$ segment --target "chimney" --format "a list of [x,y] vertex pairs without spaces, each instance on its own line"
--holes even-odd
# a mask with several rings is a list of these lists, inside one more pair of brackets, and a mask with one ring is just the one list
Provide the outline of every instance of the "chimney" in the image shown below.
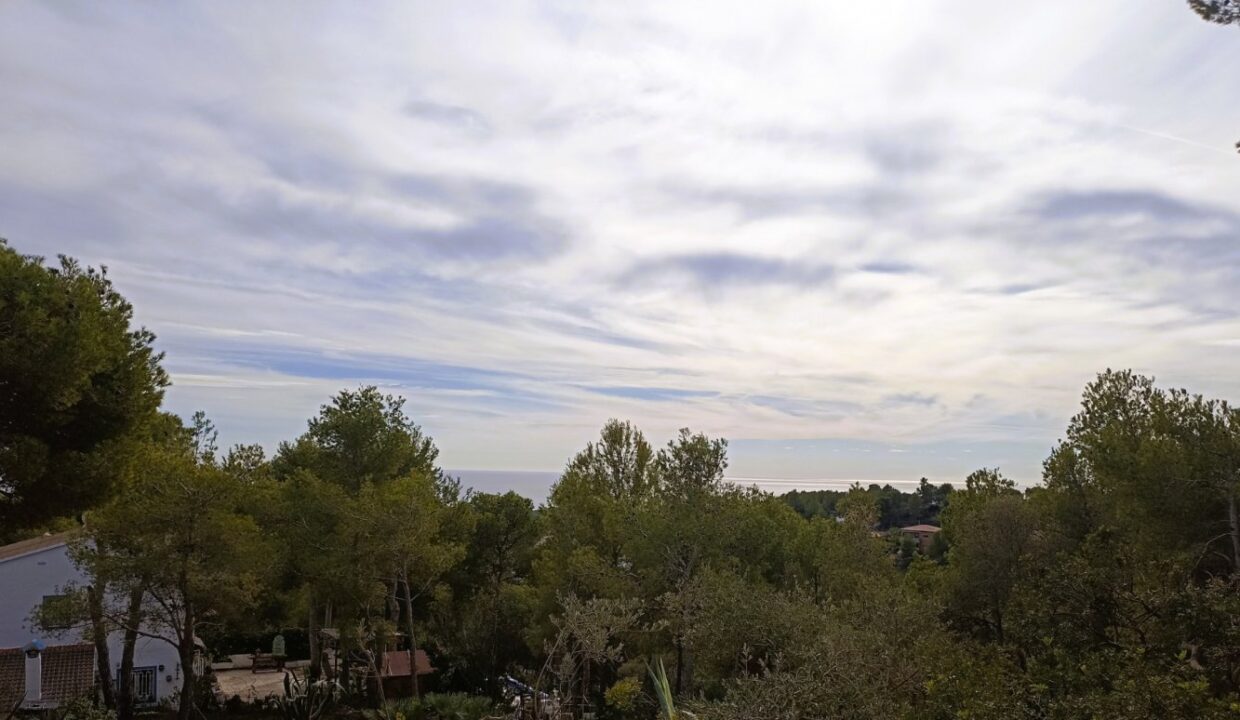
[[38,707],[42,702],[42,654],[45,647],[44,643],[38,640],[34,640],[23,647],[25,658],[25,691],[22,705]]

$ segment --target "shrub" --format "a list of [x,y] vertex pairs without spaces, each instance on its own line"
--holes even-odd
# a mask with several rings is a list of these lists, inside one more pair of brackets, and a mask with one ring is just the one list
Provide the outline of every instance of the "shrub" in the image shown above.
[[60,707],[57,714],[60,720],[115,720],[116,716],[115,711],[100,706],[88,697],[79,697]]
[[481,696],[472,696],[461,693],[443,694],[431,693],[424,696],[421,701],[421,706],[427,720],[481,720],[491,714],[495,708],[494,702],[489,698]]
[[622,712],[632,710],[636,705],[637,700],[641,693],[641,683],[638,678],[630,676],[619,680],[608,689],[605,694],[605,700],[608,706]]
[[366,716],[375,720],[424,720],[426,712],[424,707],[418,698],[399,698],[388,700],[382,709],[374,711],[367,711]]

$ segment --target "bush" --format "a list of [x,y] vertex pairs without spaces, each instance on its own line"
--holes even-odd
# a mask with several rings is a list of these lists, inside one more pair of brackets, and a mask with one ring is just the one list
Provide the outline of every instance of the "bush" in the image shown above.
[[491,714],[495,708],[495,704],[490,698],[481,696],[472,696],[461,693],[441,694],[430,693],[423,697],[420,704],[427,720],[481,720]]
[[116,716],[115,711],[101,707],[89,697],[80,697],[60,707],[58,715],[59,720],[115,720]]
[[380,710],[365,712],[366,716],[375,720],[424,720],[425,714],[425,709],[417,698],[398,698],[388,700]]
[[632,710],[636,705],[637,700],[641,693],[641,682],[638,678],[630,676],[619,680],[608,689],[605,694],[605,700],[608,706],[618,711],[624,712]]

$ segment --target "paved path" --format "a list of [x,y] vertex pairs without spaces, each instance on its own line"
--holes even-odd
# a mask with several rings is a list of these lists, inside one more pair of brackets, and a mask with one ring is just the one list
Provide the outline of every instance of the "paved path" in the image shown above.
[[[284,692],[284,671],[262,671],[255,673],[248,669],[215,670],[217,684],[225,699],[229,699],[236,695],[246,702],[251,702],[273,696],[282,696]],[[300,670],[289,670],[296,674],[300,674]]]

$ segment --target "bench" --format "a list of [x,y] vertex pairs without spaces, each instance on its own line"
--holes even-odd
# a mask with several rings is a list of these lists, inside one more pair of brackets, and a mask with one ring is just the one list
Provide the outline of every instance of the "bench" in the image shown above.
[[282,669],[284,658],[269,653],[255,652],[250,656],[252,661],[251,668],[252,673],[257,673],[260,669],[276,671]]

